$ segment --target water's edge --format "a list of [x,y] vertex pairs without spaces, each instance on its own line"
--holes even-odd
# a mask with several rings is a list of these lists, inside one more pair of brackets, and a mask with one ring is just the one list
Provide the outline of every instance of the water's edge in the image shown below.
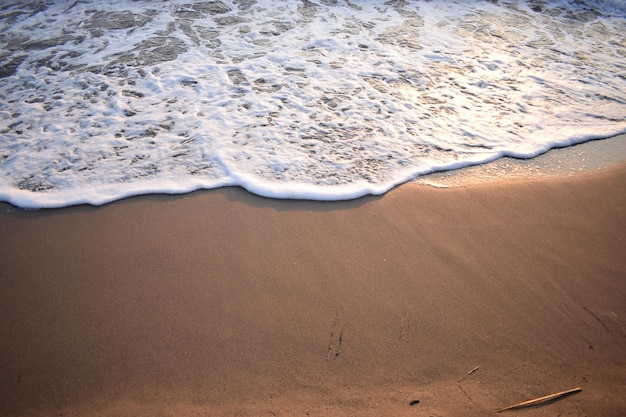
[[503,157],[491,162],[466,167],[453,170],[437,172],[421,176],[411,182],[438,188],[448,188],[515,180],[522,180],[547,177],[558,177],[578,175],[611,167],[620,164],[626,163],[626,134],[621,134],[608,138],[588,141],[583,143],[561,148],[554,148],[542,154],[530,159],[523,159],[508,157]]
[[[552,149],[534,158],[524,159],[503,157],[491,162],[445,171],[437,172],[421,176],[411,181],[401,184],[394,188],[401,187],[406,184],[415,184],[429,187],[446,189],[508,181],[528,180],[548,177],[552,178],[567,177],[586,174],[612,168],[621,164],[626,164],[626,134],[621,134],[609,138],[594,140],[566,147]],[[156,196],[175,196],[190,195],[196,192],[217,191],[226,188],[239,188],[248,193],[242,186],[226,186],[214,189],[202,189],[189,192],[172,194],[164,193],[148,193],[133,195],[102,204],[110,204],[119,201],[151,195]],[[37,208],[20,207],[5,201],[0,201],[0,211],[7,213],[17,210],[34,211],[65,208],[68,206],[51,208],[47,207]],[[371,195],[366,195],[359,198],[371,197]],[[315,201],[320,204],[324,201]]]

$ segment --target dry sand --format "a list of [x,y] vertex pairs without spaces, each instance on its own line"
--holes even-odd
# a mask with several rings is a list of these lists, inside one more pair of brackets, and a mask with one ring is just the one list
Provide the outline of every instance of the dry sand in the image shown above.
[[502,413],[511,416],[626,416],[626,165],[615,168],[569,178],[529,180],[442,190],[409,183],[382,196],[337,203],[267,200],[236,189],[222,189],[181,196],[144,196],[103,206],[27,212],[0,205],[0,289],[0,415],[97,416],[249,416],[492,416],[495,408],[578,386],[582,392],[544,406]]

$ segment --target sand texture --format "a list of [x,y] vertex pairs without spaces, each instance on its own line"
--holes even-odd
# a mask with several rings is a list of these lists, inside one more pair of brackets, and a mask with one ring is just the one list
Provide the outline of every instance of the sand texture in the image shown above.
[[[175,196],[149,196],[133,198],[100,207],[82,207],[31,212],[0,206],[0,416],[491,416],[626,416],[626,166],[567,178],[530,180],[444,189],[408,184],[381,196],[336,203],[269,200],[232,188]],[[497,415],[493,409],[576,387],[583,391],[550,403]]]

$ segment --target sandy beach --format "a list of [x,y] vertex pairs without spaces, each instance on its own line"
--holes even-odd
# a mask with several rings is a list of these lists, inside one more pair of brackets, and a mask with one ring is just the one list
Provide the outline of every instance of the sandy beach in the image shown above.
[[615,167],[568,178],[545,178],[443,189],[408,183],[382,196],[335,203],[268,200],[232,187],[180,196],[141,196],[98,207],[84,206],[28,212],[0,204],[0,370],[0,416],[13,416],[493,416],[496,408],[579,386],[583,391],[548,404],[500,414],[514,416],[626,416],[626,164]]

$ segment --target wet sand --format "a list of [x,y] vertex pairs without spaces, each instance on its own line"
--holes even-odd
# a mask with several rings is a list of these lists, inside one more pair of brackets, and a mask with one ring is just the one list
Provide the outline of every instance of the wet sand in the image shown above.
[[496,415],[494,408],[580,386],[582,392],[540,407],[502,413],[513,416],[626,415],[626,164],[611,168],[572,177],[530,179],[445,189],[407,183],[383,196],[336,203],[268,200],[235,188],[198,192],[182,196],[142,196],[99,207],[84,206],[32,212],[0,205],[0,288],[0,416],[236,415],[263,416]]

